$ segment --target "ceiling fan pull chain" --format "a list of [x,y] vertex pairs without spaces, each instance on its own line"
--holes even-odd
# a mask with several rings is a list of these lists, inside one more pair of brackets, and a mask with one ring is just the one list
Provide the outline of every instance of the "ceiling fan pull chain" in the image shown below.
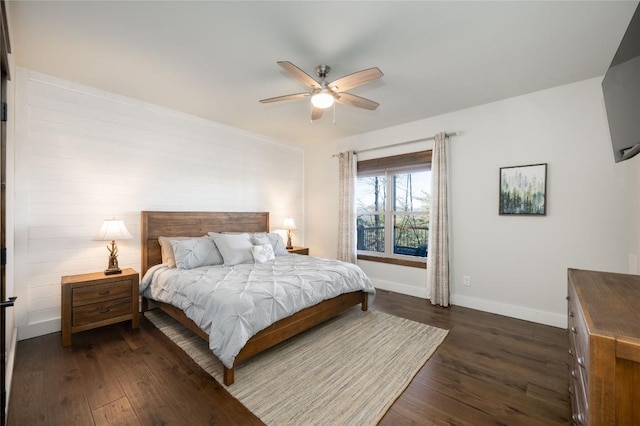
[[335,125],[336,121],[336,105],[334,102],[333,107],[333,125]]

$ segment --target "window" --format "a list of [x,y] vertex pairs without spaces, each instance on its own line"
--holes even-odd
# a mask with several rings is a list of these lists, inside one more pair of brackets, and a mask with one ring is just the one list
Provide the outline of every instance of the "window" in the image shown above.
[[431,175],[431,150],[415,153],[358,162],[358,177],[356,190],[357,210],[357,241],[358,257],[362,259],[424,267],[428,250],[427,244],[428,240]]

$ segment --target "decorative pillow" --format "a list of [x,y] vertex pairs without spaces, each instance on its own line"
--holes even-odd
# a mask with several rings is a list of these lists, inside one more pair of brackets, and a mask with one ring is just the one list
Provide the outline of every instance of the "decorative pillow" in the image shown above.
[[171,241],[186,240],[199,238],[202,239],[210,239],[207,235],[200,237],[167,237],[159,236],[158,239],[161,249],[161,253],[162,263],[167,265],[170,268],[175,268],[176,266],[174,251],[171,244]]
[[192,269],[200,266],[217,265],[221,265],[223,261],[222,257],[215,244],[209,237],[203,238],[180,240],[170,240],[173,250],[175,258],[175,262],[178,269]]
[[231,266],[243,263],[250,263],[254,261],[252,252],[251,251],[252,245],[249,233],[235,234],[224,234],[209,232],[209,236],[212,238],[220,252],[224,261],[224,266]]
[[254,261],[257,263],[263,263],[269,261],[276,259],[275,258],[273,247],[270,243],[259,245],[255,245],[251,247],[251,251],[253,255]]
[[270,244],[271,246],[271,240],[268,238],[266,233],[261,233],[259,234],[252,234],[250,238],[251,241],[253,245],[259,245]]
[[274,254],[277,256],[279,255],[288,254],[286,247],[282,238],[280,234],[276,233],[256,233],[252,235],[251,241],[255,245],[260,245],[269,242],[272,246],[274,250]]

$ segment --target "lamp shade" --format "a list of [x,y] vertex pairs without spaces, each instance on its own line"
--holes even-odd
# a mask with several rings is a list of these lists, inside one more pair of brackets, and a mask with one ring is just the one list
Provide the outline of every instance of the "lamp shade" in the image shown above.
[[133,238],[125,226],[122,220],[110,219],[112,220],[105,220],[100,230],[93,239],[96,240],[102,240],[106,241],[125,240]]
[[283,228],[288,230],[297,229],[293,218],[285,218],[283,222]]

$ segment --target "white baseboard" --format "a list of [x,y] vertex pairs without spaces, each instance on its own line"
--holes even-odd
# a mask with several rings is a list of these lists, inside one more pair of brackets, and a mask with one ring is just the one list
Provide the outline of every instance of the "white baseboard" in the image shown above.
[[[451,304],[487,312],[561,328],[567,328],[567,319],[566,315],[545,311],[537,310],[525,307],[501,303],[490,300],[452,294],[450,300]],[[22,340],[47,334],[60,331],[60,319],[53,319],[51,320],[19,327],[18,332],[14,333],[14,341],[17,334],[17,340]],[[427,299],[426,287],[417,287],[390,281],[376,279],[372,279],[374,286],[378,289],[386,290],[421,298]]]
[[557,327],[562,328],[567,328],[567,316],[563,314],[559,314],[551,312],[537,310],[525,307],[501,303],[489,300],[457,295],[451,295],[450,301],[452,305],[461,306],[487,312],[524,320]]
[[395,282],[388,281],[371,278],[372,282],[377,289],[381,289],[395,292],[408,295],[427,299],[426,298],[426,287],[417,287]]
[[60,331],[61,327],[60,318],[58,318],[31,324],[25,325],[18,327],[18,340],[23,340],[35,337]]
[[[452,294],[450,298],[451,304],[510,317],[552,326],[562,328],[567,328],[567,319],[566,315],[545,311],[537,310],[521,306],[506,304],[489,300],[470,297]],[[422,287],[416,287],[400,283],[376,279],[372,279],[374,286],[378,289],[386,290],[417,297],[427,299],[427,295],[426,286]]]

